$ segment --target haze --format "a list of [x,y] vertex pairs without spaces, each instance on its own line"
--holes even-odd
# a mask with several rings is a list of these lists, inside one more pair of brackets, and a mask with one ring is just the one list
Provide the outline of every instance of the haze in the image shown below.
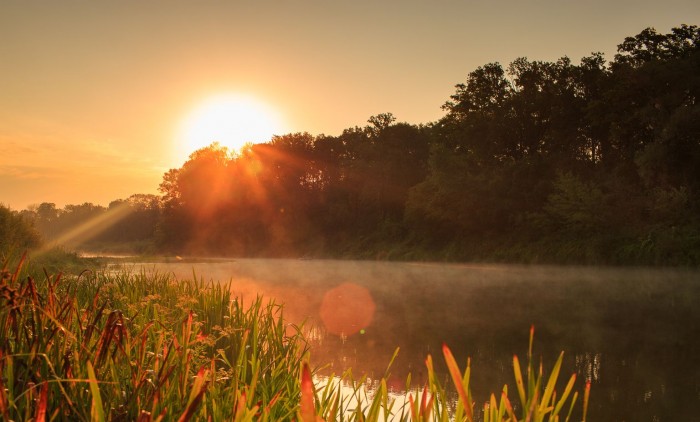
[[0,202],[18,210],[39,202],[101,204],[136,193],[155,193],[165,171],[181,165],[185,157],[175,144],[183,118],[206,97],[228,93],[248,95],[269,106],[285,118],[281,131],[338,134],[346,128],[364,124],[369,116],[390,111],[400,120],[415,124],[435,121],[444,114],[440,107],[471,70],[493,60],[505,64],[522,55],[534,60],[555,60],[565,54],[574,60],[599,50],[612,60],[617,43],[651,25],[663,33],[682,23],[698,23],[700,7],[696,1],[505,1],[306,1],[233,1],[163,2],[0,1],[0,167]]

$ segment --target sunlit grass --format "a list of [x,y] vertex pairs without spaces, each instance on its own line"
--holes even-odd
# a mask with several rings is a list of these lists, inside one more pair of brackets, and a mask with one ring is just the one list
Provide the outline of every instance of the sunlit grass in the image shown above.
[[[348,370],[339,377],[317,378],[308,363],[309,348],[300,327],[285,323],[282,305],[257,299],[244,305],[231,294],[231,285],[198,281],[195,275],[187,281],[159,273],[88,271],[75,276],[31,275],[20,262],[11,270],[5,264],[0,285],[0,413],[4,420],[137,420],[141,421],[192,420],[354,420],[389,420],[544,421],[567,420],[575,410],[585,418],[588,396],[588,386],[581,404],[574,389],[575,375],[570,378],[560,394],[556,391],[561,364],[561,356],[545,378],[541,363],[537,369],[532,360],[532,331],[525,375],[514,357],[515,390],[505,386],[499,396],[493,395],[483,408],[475,406],[470,389],[470,363],[462,371],[446,344],[442,350],[452,383],[443,386],[434,372],[431,355],[426,358],[429,379],[422,391],[410,390],[402,401],[389,393],[386,382],[390,369],[371,391]],[[517,391],[517,401],[511,402],[508,391]]]

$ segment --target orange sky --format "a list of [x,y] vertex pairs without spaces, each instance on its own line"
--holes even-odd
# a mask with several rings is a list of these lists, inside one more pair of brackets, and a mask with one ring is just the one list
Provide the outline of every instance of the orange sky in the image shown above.
[[640,1],[586,0],[332,0],[106,1],[0,0],[0,202],[16,210],[41,202],[54,202],[60,207],[68,203],[91,202],[101,204],[136,193],[155,193],[164,172],[183,163],[183,151],[175,145],[184,118],[207,97],[224,93],[248,94],[283,116],[282,131],[337,135],[345,128],[364,125],[369,116],[391,111],[399,120],[417,124],[435,121],[443,115],[440,108],[472,69],[495,60],[505,65],[521,55],[533,60],[554,60],[566,54],[575,61],[593,51],[602,51],[611,60],[617,43],[651,25],[664,34],[674,26],[700,23],[700,4],[695,0]]

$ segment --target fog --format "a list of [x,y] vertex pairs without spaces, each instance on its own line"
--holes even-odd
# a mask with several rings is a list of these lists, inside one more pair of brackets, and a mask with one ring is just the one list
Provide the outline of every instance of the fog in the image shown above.
[[284,305],[284,317],[289,323],[302,324],[311,344],[312,364],[328,364],[321,372],[328,375],[352,367],[354,375],[375,379],[383,375],[396,347],[401,349],[391,369],[390,388],[401,390],[410,371],[415,387],[425,382],[424,358],[430,353],[442,371],[441,345],[446,342],[462,367],[472,357],[472,386],[477,405],[506,383],[513,386],[512,357],[515,353],[525,360],[530,326],[535,325],[535,358],[542,358],[546,369],[553,364],[559,351],[565,350],[564,374],[577,373],[579,390],[585,380],[592,380],[591,420],[670,420],[687,417],[700,402],[700,311],[696,305],[700,295],[700,271],[673,269],[565,267],[372,262],[316,260],[212,259],[205,260],[131,264],[147,271],[169,272],[181,277],[232,283],[233,292],[246,303],[259,295]]

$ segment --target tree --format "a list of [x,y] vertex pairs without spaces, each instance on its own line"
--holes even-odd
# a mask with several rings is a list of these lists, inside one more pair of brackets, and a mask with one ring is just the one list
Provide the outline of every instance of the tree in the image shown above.
[[700,28],[683,24],[679,27],[673,28],[671,34],[660,34],[652,27],[647,28],[634,37],[626,37],[622,44],[618,44],[618,53],[615,57],[614,66],[629,66],[636,68],[653,61],[666,61],[686,58],[697,51],[700,47]]
[[314,222],[310,219],[318,205],[319,194],[323,187],[323,175],[314,158],[314,137],[308,133],[297,133],[273,137],[269,144],[256,145],[254,150],[261,164],[261,170],[259,176],[266,198],[264,220],[269,236],[268,249],[280,254],[288,255],[303,247],[303,243],[316,236]]
[[38,231],[40,232],[44,239],[52,239],[58,236],[59,229],[58,225],[58,221],[60,214],[60,210],[57,209],[55,203],[49,203],[43,202],[34,211],[35,216],[34,219],[34,223]]
[[0,253],[4,255],[9,253],[20,254],[26,250],[32,248],[39,246],[41,242],[39,234],[28,220],[24,218],[18,213],[1,204],[0,206]]
[[221,233],[216,227],[215,223],[228,201],[229,190],[228,165],[231,158],[227,149],[214,142],[208,147],[195,151],[180,169],[172,169],[165,174],[160,189],[164,196],[163,218],[157,230],[160,245],[169,249],[174,248],[180,251],[208,248],[215,249],[219,246]]
[[456,85],[457,90],[455,94],[451,95],[450,100],[443,105],[443,109],[447,110],[450,117],[459,120],[468,116],[475,112],[487,114],[492,114],[498,110],[508,98],[512,92],[510,84],[505,76],[505,71],[499,63],[490,63],[476,69],[468,75],[466,84],[460,84]]
[[133,245],[136,242],[140,242],[142,246],[134,245],[140,248],[144,248],[155,241],[156,231],[161,218],[161,204],[159,196],[148,194],[135,194],[123,200],[115,200],[110,203],[107,211],[118,217],[111,226],[93,240],[100,242],[115,243],[129,243]]

